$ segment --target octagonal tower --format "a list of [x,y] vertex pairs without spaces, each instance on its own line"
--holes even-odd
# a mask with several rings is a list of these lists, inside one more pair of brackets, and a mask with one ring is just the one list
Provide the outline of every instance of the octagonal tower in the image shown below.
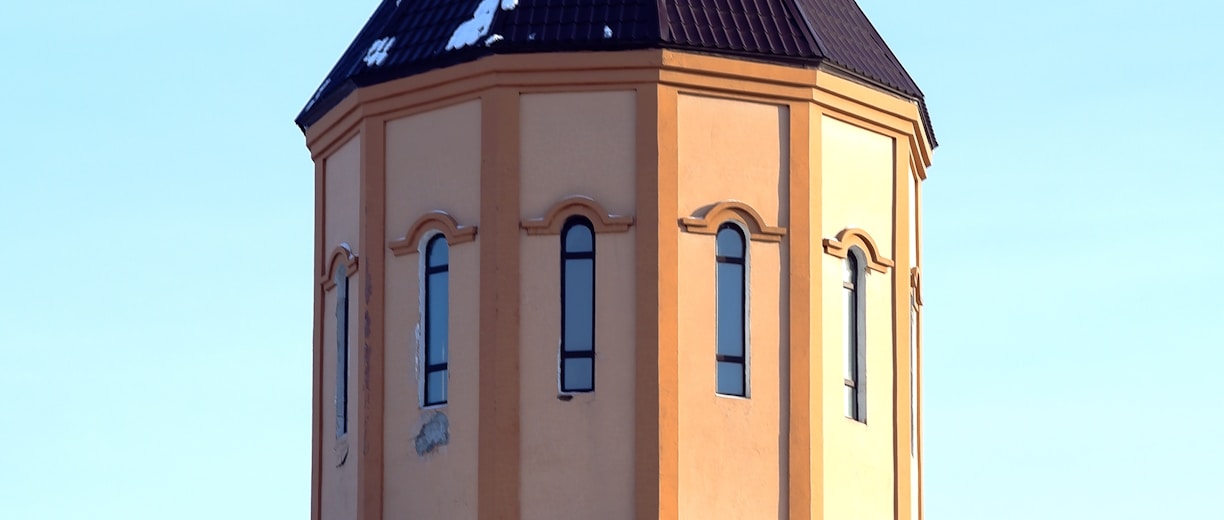
[[921,92],[852,0],[384,0],[297,118],[316,166],[312,515],[313,519],[921,519],[920,190],[935,143]]

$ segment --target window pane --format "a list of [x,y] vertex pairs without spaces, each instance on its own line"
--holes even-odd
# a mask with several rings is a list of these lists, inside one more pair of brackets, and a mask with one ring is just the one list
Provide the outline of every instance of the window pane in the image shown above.
[[447,363],[448,330],[449,318],[448,272],[441,272],[428,275],[427,327],[427,363]]
[[580,223],[568,228],[566,232],[565,241],[565,252],[592,252],[594,249],[594,237],[591,229],[584,219],[580,219]]
[[741,396],[745,395],[744,374],[743,365],[731,362],[717,362],[717,380],[716,384],[717,392],[722,394],[735,395]]
[[445,237],[438,236],[430,240],[427,253],[428,255],[428,267],[434,267],[448,265],[449,261],[449,247]]
[[426,384],[426,405],[445,403],[447,400],[447,369],[428,373]]
[[723,355],[744,356],[744,267],[738,264],[719,262],[717,266],[717,305],[718,309],[717,320],[717,353]]
[[336,416],[336,436],[347,433],[348,346],[348,282],[346,265],[339,265],[336,274],[336,307],[335,311],[336,325],[336,381],[334,401]]
[[720,229],[717,235],[717,255],[735,258],[744,258],[744,240],[739,230],[732,226],[728,226]]
[[564,349],[568,351],[590,351],[593,347],[594,307],[593,295],[594,287],[594,259],[571,259],[565,261],[565,280],[563,338]]
[[564,372],[563,391],[588,391],[593,390],[594,366],[594,360],[591,358],[572,358],[564,360]]
[[855,320],[857,311],[854,300],[854,290],[844,289],[843,294],[843,364],[844,368],[843,375],[845,379],[856,380],[856,366],[857,362],[856,339],[857,334]]
[[858,419],[857,410],[856,389],[846,386],[844,388],[845,416],[854,419]]

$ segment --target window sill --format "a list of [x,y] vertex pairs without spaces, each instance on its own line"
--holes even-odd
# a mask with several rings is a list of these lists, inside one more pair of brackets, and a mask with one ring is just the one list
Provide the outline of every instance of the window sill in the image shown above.
[[349,452],[349,442],[347,432],[336,439],[333,448],[333,454],[335,462],[335,466],[339,467],[343,466],[347,459]]

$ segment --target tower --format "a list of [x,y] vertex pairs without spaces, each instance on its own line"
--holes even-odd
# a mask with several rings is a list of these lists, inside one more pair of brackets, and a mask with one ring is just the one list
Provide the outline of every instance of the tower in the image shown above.
[[921,92],[852,0],[384,0],[297,118],[316,166],[312,517],[318,520],[417,518],[440,519],[921,519],[920,354],[920,188],[935,144]]

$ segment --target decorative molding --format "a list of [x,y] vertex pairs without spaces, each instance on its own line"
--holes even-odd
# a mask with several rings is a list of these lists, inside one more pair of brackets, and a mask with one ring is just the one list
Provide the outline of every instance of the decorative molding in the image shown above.
[[893,261],[883,256],[875,242],[866,231],[858,228],[847,228],[839,232],[834,239],[824,239],[823,244],[826,253],[839,258],[845,259],[848,255],[851,248],[857,246],[867,254],[867,267],[876,271],[883,273],[895,265]]
[[687,217],[680,219],[680,223],[686,232],[709,235],[716,235],[721,224],[729,220],[734,220],[744,223],[749,232],[749,239],[756,241],[779,243],[786,234],[786,228],[767,225],[759,213],[746,203],[734,200],[725,200],[709,206],[701,217]]
[[323,287],[324,291],[330,290],[337,285],[333,279],[337,263],[342,261],[347,268],[346,273],[346,277],[351,277],[358,271],[359,265],[357,256],[352,252],[351,247],[348,243],[341,243],[332,251],[324,265],[326,269],[321,274],[318,281]]
[[396,257],[417,253],[419,249],[418,246],[422,238],[431,231],[437,231],[446,237],[448,245],[455,245],[474,241],[477,233],[477,226],[460,226],[454,218],[444,211],[433,211],[421,216],[409,229],[403,238],[389,242],[388,246]]
[[921,271],[919,267],[913,267],[910,271],[910,285],[914,293],[916,302],[920,307],[923,305]]
[[589,197],[577,195],[562,199],[546,212],[545,217],[523,220],[520,225],[530,235],[559,235],[567,219],[574,215],[580,215],[589,219],[592,224],[595,233],[613,233],[626,232],[634,222],[633,217],[609,214],[599,203]]

